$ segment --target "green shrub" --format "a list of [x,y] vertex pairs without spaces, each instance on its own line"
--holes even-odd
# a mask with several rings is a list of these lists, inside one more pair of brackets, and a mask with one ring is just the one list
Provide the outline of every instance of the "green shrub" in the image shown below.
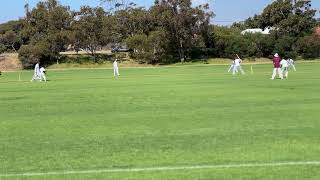
[[56,60],[59,56],[53,52],[50,51],[50,45],[48,42],[44,41],[41,41],[36,44],[25,45],[20,48],[19,53],[19,58],[24,68],[31,68],[38,62],[39,62],[44,65],[49,65],[56,61]]
[[129,48],[134,49],[134,51],[130,54],[132,58],[136,60],[140,63],[151,63],[149,64],[165,63],[170,59],[167,52],[168,52],[168,42],[166,37],[165,32],[160,30],[161,31],[152,31],[148,36],[144,34],[141,34],[135,35],[126,39],[126,42]]
[[304,58],[308,59],[312,58],[316,58],[320,57],[320,36],[314,35],[310,36],[308,36],[300,38],[297,44],[298,44],[298,50],[302,56]]
[[5,45],[1,44],[0,45],[0,54],[5,52],[7,49]]

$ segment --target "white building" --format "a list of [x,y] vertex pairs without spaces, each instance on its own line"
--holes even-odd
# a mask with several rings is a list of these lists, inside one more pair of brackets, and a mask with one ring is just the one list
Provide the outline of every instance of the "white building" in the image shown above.
[[255,34],[256,33],[266,34],[266,35],[270,34],[271,28],[265,28],[264,30],[259,28],[256,28],[252,29],[247,29],[241,32],[242,35],[249,33]]

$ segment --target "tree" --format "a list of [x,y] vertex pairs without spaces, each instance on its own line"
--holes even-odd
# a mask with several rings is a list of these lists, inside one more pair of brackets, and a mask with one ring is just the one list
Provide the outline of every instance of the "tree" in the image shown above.
[[128,9],[120,10],[115,12],[114,17],[116,20],[116,30],[120,35],[120,40],[124,40],[129,37],[138,34],[147,34],[152,30],[154,29],[154,23],[149,11],[143,8],[126,8]]
[[4,53],[7,49],[6,46],[1,43],[0,44],[0,54]]
[[250,17],[243,22],[239,22],[239,23],[237,22],[232,24],[232,28],[238,28],[239,30],[243,30],[253,28],[258,28],[262,26],[259,18],[261,17],[259,15],[255,15],[252,17]]
[[[184,62],[186,57],[185,54],[186,50],[193,48],[192,40],[196,35],[201,35],[201,30],[203,30],[203,27],[208,25],[211,18],[214,14],[208,11],[209,8],[208,5],[200,6],[196,8],[192,8],[191,0],[162,0],[151,9],[152,13],[156,20],[157,25],[163,27],[167,32],[167,36],[168,36],[173,50],[177,49],[181,62]],[[174,52],[171,53],[174,54]]]
[[237,28],[233,28],[216,26],[213,30],[212,37],[212,42],[214,42],[215,56],[222,57],[234,58],[234,54],[238,54],[244,57],[267,57],[274,53],[275,49],[276,40],[275,40],[274,36],[261,34],[249,34],[241,35],[241,31]]
[[[293,2],[292,0],[276,0],[264,9],[261,15],[256,15],[253,17],[248,19],[242,23],[236,23],[231,27],[240,29],[251,28],[272,28],[271,35],[263,37],[264,41],[260,41],[258,47],[261,46],[265,48],[259,48],[264,56],[268,56],[267,54],[276,52],[293,57],[298,55],[297,53],[299,43],[309,41],[306,39],[301,40],[301,37],[309,36],[312,34],[313,30],[316,25],[315,12],[311,5],[311,1],[297,1]],[[305,44],[307,48],[309,46]]]
[[261,25],[260,28],[271,27],[278,27],[279,23],[284,20],[286,19],[292,14],[293,10],[291,0],[276,0],[265,8],[262,13],[259,17],[260,25]]
[[234,23],[232,27],[236,27],[242,30],[249,28],[259,28],[263,29],[271,27],[279,36],[286,35],[286,36],[299,37],[306,35],[310,35],[313,28],[316,24],[315,16],[316,10],[312,9],[311,1],[298,1],[295,3],[291,0],[276,0],[264,9],[261,15],[256,15],[247,19],[242,23]]
[[52,63],[52,59],[55,55],[55,52],[50,51],[50,43],[47,41],[44,40],[39,42],[35,44],[24,45],[20,48],[19,53],[19,58],[24,68],[31,68],[35,65],[34,64],[41,62],[41,64],[50,64]]
[[[48,0],[39,2],[35,8],[28,12],[23,24],[23,31],[21,31],[21,37],[26,45],[23,48],[19,53],[23,53],[18,57],[29,59],[37,59],[43,63],[49,64],[55,62],[60,58],[60,52],[65,50],[69,43],[68,35],[70,31],[72,19],[71,12],[69,7],[63,6],[56,0]],[[29,68],[29,63],[24,66]],[[39,48],[39,50],[33,49],[35,48]],[[22,60],[23,63],[27,61]]]
[[226,27],[222,27],[216,26],[213,31],[212,40],[214,43],[215,55],[219,57],[231,57],[236,53],[241,54],[245,54],[245,48],[247,48],[247,45],[243,45],[242,43],[246,42],[238,29],[235,29]]
[[293,4],[291,0],[278,0],[273,3],[267,6],[262,13],[259,18],[260,23],[262,28],[269,27],[274,27],[280,35],[288,35],[294,37],[299,37],[303,36],[307,34],[311,34],[313,28],[316,24],[315,16],[316,10],[312,9],[311,5],[311,1],[298,1],[297,3]]
[[16,48],[15,47],[16,45],[19,41],[18,37],[16,33],[14,31],[10,30],[11,31],[7,31],[4,35],[0,36],[0,44],[1,42],[4,46],[9,47],[16,52],[17,52]]
[[141,63],[149,63],[153,64],[160,63],[166,63],[166,60],[170,59],[169,58],[169,57],[166,52],[167,52],[168,44],[168,39],[166,38],[166,34],[164,30],[159,29],[159,30],[150,32],[149,35],[142,34],[138,34],[127,38],[126,41],[128,47],[134,49],[134,52],[132,53],[132,57],[136,59]]
[[80,12],[76,13],[76,20],[73,25],[73,29],[75,34],[75,39],[77,39],[76,46],[88,52],[96,59],[96,52],[98,48],[109,43],[105,40],[107,39],[102,32],[104,32],[105,28],[107,28],[109,24],[105,24],[106,16],[105,17],[106,14],[102,7],[94,8],[92,8],[87,6],[83,6],[82,8],[81,6]]
[[297,44],[298,44],[298,48],[297,46],[298,51],[302,56],[304,58],[308,58],[306,59],[312,58],[316,58],[320,57],[320,36],[315,34],[313,35],[307,36],[300,38]]
[[0,25],[0,34],[4,34],[8,31],[13,31],[18,34],[22,29],[23,27],[23,19],[21,19],[19,20],[9,21],[5,23],[1,24]]
[[2,24],[0,24],[0,42],[5,48],[6,46],[6,50],[10,49],[16,52],[20,47],[22,43],[20,36],[20,33],[23,27],[22,25],[23,23],[22,19],[17,21],[10,21],[6,23]]

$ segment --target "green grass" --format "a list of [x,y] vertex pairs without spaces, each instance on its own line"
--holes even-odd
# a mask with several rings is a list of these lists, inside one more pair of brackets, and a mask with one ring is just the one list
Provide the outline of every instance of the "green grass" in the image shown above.
[[[157,68],[136,68],[120,69],[121,77],[113,78],[111,69],[54,71],[48,71],[48,83],[29,83],[33,72],[25,71],[21,73],[22,82],[18,82],[18,73],[4,73],[0,78],[0,174],[13,174],[17,173],[107,169],[118,168],[171,167],[182,166],[233,164],[286,162],[291,161],[320,161],[320,110],[320,80],[319,75],[320,63],[298,64],[298,72],[290,72],[288,80],[270,80],[272,65],[254,65],[254,75],[234,76],[227,73],[228,66],[218,66],[206,65]],[[320,179],[320,166],[299,165],[301,166],[262,167],[215,169],[181,170],[146,172],[129,172],[23,177],[0,177],[0,179],[134,179],[191,179],[316,179]],[[250,70],[249,66],[244,66],[244,70]]]

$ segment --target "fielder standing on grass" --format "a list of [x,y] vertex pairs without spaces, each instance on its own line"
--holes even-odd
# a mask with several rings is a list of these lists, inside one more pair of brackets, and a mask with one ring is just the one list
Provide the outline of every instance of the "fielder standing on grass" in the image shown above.
[[288,60],[288,68],[291,67],[292,67],[294,71],[296,71],[295,64],[294,60],[290,58]]
[[229,73],[232,69],[233,70],[235,62],[233,59],[229,69],[228,70]]
[[234,75],[239,71],[242,73],[240,74],[245,74],[245,73],[242,68],[241,65],[242,61],[238,55],[236,53],[236,59],[234,61],[233,71],[233,75]]
[[288,61],[286,60],[287,58],[283,59],[282,59],[280,63],[281,67],[281,70],[285,78],[288,78]]
[[40,68],[39,61],[35,66],[34,70],[34,74],[31,80],[32,83],[34,80],[40,80],[41,78]]
[[119,73],[119,69],[117,59],[115,59],[115,61],[113,63],[114,76],[119,76],[120,74]]
[[41,67],[40,70],[40,81],[45,81],[46,82],[47,81],[46,76],[46,71],[44,67]]
[[275,77],[278,72],[278,74],[280,79],[283,79],[283,76],[280,66],[281,59],[279,55],[278,54],[277,52],[274,56],[273,61],[274,68],[273,71],[272,78],[270,79],[274,80]]

